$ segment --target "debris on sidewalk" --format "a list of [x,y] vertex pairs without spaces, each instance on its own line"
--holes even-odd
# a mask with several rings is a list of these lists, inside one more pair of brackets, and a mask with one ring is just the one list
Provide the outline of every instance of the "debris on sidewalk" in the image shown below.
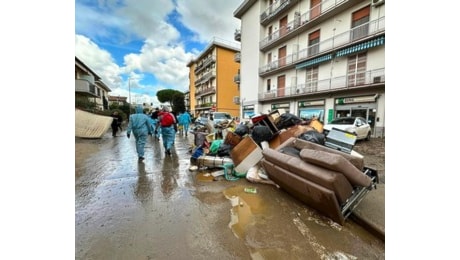
[[[212,128],[208,127],[195,132],[195,147],[192,153],[191,162],[199,167],[222,168],[226,180],[237,180],[244,177],[250,182],[256,184],[271,184],[287,192],[341,225],[368,192],[375,188],[378,178],[377,171],[364,165],[363,156],[353,150],[353,146],[356,139],[348,138],[351,133],[331,131],[326,137],[323,133],[323,126],[321,122],[314,118],[310,120],[303,120],[295,115],[281,111],[276,110],[271,113],[253,116],[249,122],[244,122],[236,125],[232,122]],[[245,192],[258,192],[249,189]]]

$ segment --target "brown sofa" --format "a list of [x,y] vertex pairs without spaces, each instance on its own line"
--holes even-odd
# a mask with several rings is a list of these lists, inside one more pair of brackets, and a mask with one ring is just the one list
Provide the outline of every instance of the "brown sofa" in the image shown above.
[[287,140],[275,149],[266,147],[263,151],[263,158],[260,163],[271,180],[272,180],[282,188],[295,197],[342,225],[348,216],[360,200],[374,185],[378,180],[376,171],[370,168],[364,167],[364,159],[359,157],[354,156],[315,143],[292,137]]

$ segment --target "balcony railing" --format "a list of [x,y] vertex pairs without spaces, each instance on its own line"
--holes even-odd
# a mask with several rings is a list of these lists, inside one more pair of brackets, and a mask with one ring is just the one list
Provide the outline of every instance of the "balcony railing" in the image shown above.
[[194,107],[197,108],[202,108],[200,109],[207,108],[212,108],[210,107],[215,106],[215,103],[204,103],[202,104],[198,104]]
[[236,62],[240,62],[241,60],[241,53],[240,52],[236,52],[234,55],[234,61]]
[[214,94],[216,91],[216,87],[214,86],[212,87],[198,89],[195,93],[196,96],[201,96],[209,94]]
[[99,97],[98,96],[96,92],[96,88],[95,84],[92,84],[88,81],[83,79],[76,79],[75,82],[75,92],[78,92],[84,95],[95,97]]
[[313,58],[331,51],[331,50],[341,48],[359,41],[363,39],[375,36],[385,32],[385,16],[369,22],[332,37],[313,45],[307,47],[299,51],[281,58],[275,61],[273,61],[264,65],[259,68],[259,74],[262,74],[294,64],[301,62],[308,59]]
[[263,12],[261,13],[260,18],[260,22],[262,25],[266,25],[270,22],[275,18],[277,17],[277,14],[279,14],[288,9],[292,6],[298,2],[298,0],[277,0],[271,5]]
[[240,29],[236,29],[234,35],[234,40],[237,41],[241,41],[241,31]]
[[216,61],[216,56],[214,55],[211,56],[202,61],[203,62],[196,67],[194,72],[197,73],[198,73],[205,68],[210,64]]
[[216,76],[216,71],[217,70],[213,69],[208,72],[204,73],[203,76],[202,76],[196,80],[195,81],[195,85],[198,85],[207,81],[212,78],[215,78]]
[[240,84],[240,74],[238,74],[234,76],[234,81],[236,84]]
[[312,94],[331,91],[363,87],[369,87],[385,84],[385,68],[372,70],[357,74],[348,74],[343,76],[305,83],[298,84],[290,87],[275,89],[261,93],[259,93],[259,100],[265,100]]
[[290,39],[299,33],[293,33],[296,31],[304,31],[308,29],[307,26],[310,27],[309,24],[314,22],[317,23],[318,18],[324,19],[329,16],[332,16],[333,11],[337,8],[337,12],[341,9],[351,5],[358,1],[346,0],[324,0],[318,5],[313,7],[303,14],[299,16],[300,15],[295,15],[293,20],[291,21],[285,26],[280,27],[279,30],[273,32],[269,35],[260,41],[259,46],[260,50],[265,51],[272,46],[276,44],[284,38],[288,39],[288,35]]

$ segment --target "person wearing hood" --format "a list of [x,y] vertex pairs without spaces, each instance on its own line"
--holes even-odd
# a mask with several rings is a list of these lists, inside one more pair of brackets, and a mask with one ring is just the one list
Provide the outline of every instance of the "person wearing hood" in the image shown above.
[[171,113],[169,107],[165,106],[164,106],[159,114],[159,128],[161,128],[161,133],[163,141],[163,145],[165,150],[165,154],[171,156],[171,148],[173,147],[175,139],[176,132],[174,127],[177,123],[175,116]]
[[129,120],[127,131],[127,137],[130,138],[131,131],[135,137],[136,147],[136,153],[137,151],[139,161],[144,160],[144,150],[148,135],[152,135],[153,131],[154,131],[152,126],[148,115],[144,114],[142,106],[138,105],[136,108],[136,113],[130,115]]

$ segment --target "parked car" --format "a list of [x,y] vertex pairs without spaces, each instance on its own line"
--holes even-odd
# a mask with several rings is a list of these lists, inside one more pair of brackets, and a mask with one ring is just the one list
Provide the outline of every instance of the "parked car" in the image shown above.
[[206,125],[208,121],[208,118],[206,117],[200,116],[195,119],[195,124],[204,125]]
[[224,121],[230,122],[233,118],[232,117],[229,113],[225,112],[213,112],[212,114],[214,121],[214,125],[216,125]]
[[342,118],[337,118],[328,123],[323,126],[323,132],[327,138],[328,132],[333,128],[335,128],[352,133],[357,135],[357,140],[365,139],[366,140],[370,140],[371,135],[372,131],[371,130],[371,126],[367,123],[365,119],[361,117],[340,117]]

